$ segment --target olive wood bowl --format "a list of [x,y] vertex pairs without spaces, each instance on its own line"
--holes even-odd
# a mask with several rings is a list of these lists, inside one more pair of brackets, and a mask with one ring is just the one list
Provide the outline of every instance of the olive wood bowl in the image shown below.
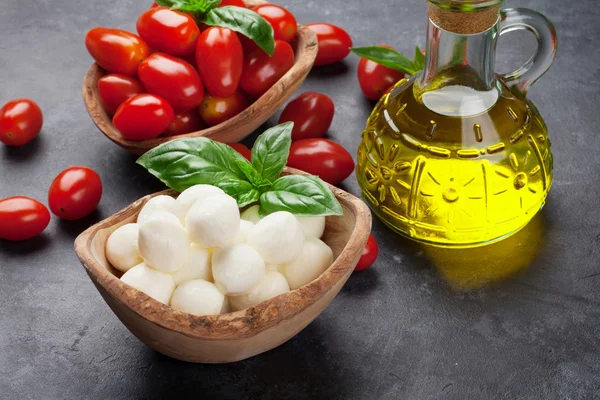
[[[211,316],[195,316],[172,309],[122,282],[119,278],[122,274],[108,263],[105,256],[105,244],[110,234],[119,227],[127,223],[135,222],[139,211],[150,198],[162,194],[175,195],[174,191],[168,190],[143,197],[123,210],[91,227],[81,234],[75,241],[75,250],[88,275],[108,305],[125,326],[143,342],[160,353],[184,361],[202,363],[223,363],[239,361],[275,348],[295,336],[319,315],[338,293],[353,271],[362,253],[370,233],[371,223],[371,212],[361,200],[335,187],[330,187],[344,209],[344,215],[339,217],[327,217],[324,240],[333,250],[334,262],[321,276],[304,286],[241,311]],[[286,174],[302,172],[287,168]]]
[[[293,43],[295,55],[295,62],[292,68],[262,96],[241,113],[230,119],[218,125],[196,132],[170,137],[160,137],[153,139],[141,141],[133,141],[125,139],[114,126],[111,118],[105,111],[100,101],[97,86],[98,80],[107,73],[94,63],[85,75],[82,88],[84,103],[93,121],[100,130],[112,141],[135,155],[141,155],[153,148],[168,141],[184,137],[205,137],[227,143],[238,142],[249,135],[276,113],[279,108],[290,98],[303,82],[310,71],[316,58],[318,48],[316,35],[306,26],[299,25],[297,34]],[[266,2],[261,0],[243,0],[251,8]]]

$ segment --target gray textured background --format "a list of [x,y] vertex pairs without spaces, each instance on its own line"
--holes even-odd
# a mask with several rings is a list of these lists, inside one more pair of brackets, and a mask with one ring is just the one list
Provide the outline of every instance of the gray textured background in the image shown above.
[[[17,97],[31,97],[40,103],[46,120],[41,137],[28,147],[10,150],[0,147],[0,197],[27,195],[45,201],[48,185],[59,172],[72,164],[94,167],[103,178],[105,192],[99,210],[85,221],[69,223],[53,219],[44,236],[23,244],[0,243],[0,399],[157,399],[186,394],[198,398],[269,399],[299,398],[379,399],[600,399],[600,201],[599,69],[598,40],[600,13],[594,1],[560,2],[547,0],[506,2],[506,6],[526,6],[544,12],[557,26],[561,49],[554,67],[529,93],[546,119],[554,145],[556,171],[554,186],[546,208],[526,230],[511,239],[480,251],[452,253],[421,248],[393,234],[376,221],[373,229],[383,251],[374,268],[352,277],[335,301],[313,324],[282,347],[244,362],[220,366],[184,364],[155,353],[132,336],[110,311],[85,274],[72,250],[73,240],[86,226],[111,214],[144,195],[162,188],[159,183],[134,164],[134,158],[104,138],[89,119],[79,94],[82,78],[91,61],[83,45],[86,31],[97,25],[134,29],[136,17],[150,1],[83,2],[72,0],[3,0],[0,9],[0,104]],[[421,0],[330,0],[316,1],[282,0],[302,23],[325,21],[347,28],[358,46],[386,42],[407,53],[425,40],[425,2]],[[323,91],[335,100],[337,111],[330,135],[355,154],[362,128],[373,104],[363,99],[355,77],[358,59],[351,57],[343,64],[314,71],[301,89]],[[511,34],[501,40],[498,71],[507,71],[526,59],[536,46],[530,35]],[[357,185],[353,176],[344,187],[357,195]]]

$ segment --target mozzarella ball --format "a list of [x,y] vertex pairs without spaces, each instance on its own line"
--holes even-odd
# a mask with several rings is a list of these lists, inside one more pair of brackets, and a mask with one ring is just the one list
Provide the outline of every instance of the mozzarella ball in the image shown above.
[[250,233],[255,224],[249,221],[241,220],[240,223],[240,228],[238,234],[235,239],[233,243],[233,244],[246,243],[247,243],[248,237]]
[[171,299],[171,308],[197,316],[208,315],[215,315],[220,314],[225,301],[225,297],[217,288],[213,283],[200,279],[187,281],[176,288]]
[[320,239],[323,235],[325,229],[326,221],[325,217],[299,217],[297,218],[306,237],[314,237]]
[[152,198],[144,205],[142,209],[138,215],[137,221],[140,225],[152,217],[155,213],[168,212],[176,216],[180,220],[182,220],[183,216],[181,209],[177,204],[175,199],[173,197],[164,195],[160,195]]
[[304,236],[299,222],[290,212],[276,212],[265,217],[256,224],[251,231],[247,243],[256,249],[266,263],[278,264],[282,264],[290,262],[296,258],[301,252],[304,241]]
[[273,271],[267,271],[264,279],[247,294],[242,296],[230,297],[228,298],[234,311],[238,311],[250,307],[279,295],[290,291],[288,283],[285,277],[281,273]]
[[257,205],[250,207],[244,211],[241,215],[241,219],[248,221],[249,221],[255,224],[259,222],[261,219],[259,215],[259,207],[260,206]]
[[333,254],[331,248],[326,244],[320,240],[315,238],[310,237],[305,240],[304,245],[300,254],[296,259],[291,262],[281,266],[280,271],[286,278],[292,290],[296,289],[305,285],[317,278],[333,263]]
[[199,184],[191,187],[183,191],[178,197],[176,201],[181,210],[182,214],[185,218],[186,214],[196,201],[209,196],[221,194],[225,195],[225,192],[221,189],[215,186],[203,184]]
[[128,271],[121,277],[121,281],[134,288],[143,292],[154,299],[168,306],[171,297],[175,288],[175,284],[172,276],[169,274],[154,270],[145,263],[141,263]]
[[138,244],[140,254],[143,259],[148,265],[157,270],[168,273],[174,272],[182,268],[187,262],[190,244],[186,231],[178,220],[168,216],[168,212],[155,216],[140,225]]
[[274,271],[279,272],[280,265],[277,264],[265,263],[266,270],[269,271]]
[[186,217],[186,228],[191,241],[201,247],[208,248],[224,246],[233,242],[238,234],[240,227],[240,215],[236,200],[230,196],[222,195],[213,195],[198,200],[190,209]]
[[139,225],[134,223],[130,223],[120,227],[110,235],[106,243],[106,248],[105,250],[106,256],[111,265],[124,273],[136,265],[140,264],[142,261],[138,248]]
[[248,293],[255,286],[263,280],[265,275],[265,263],[258,253],[253,248],[246,244],[236,244],[225,248],[218,248],[214,250],[212,260],[212,270],[215,283],[221,292],[229,296],[240,296]]
[[177,286],[187,281],[198,279],[200,279],[211,282],[212,280],[211,252],[207,249],[203,249],[191,243],[187,259],[182,268],[172,273],[172,274]]

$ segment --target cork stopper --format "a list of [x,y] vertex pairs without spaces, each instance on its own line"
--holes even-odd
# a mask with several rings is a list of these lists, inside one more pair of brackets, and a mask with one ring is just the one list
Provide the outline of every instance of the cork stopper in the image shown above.
[[475,34],[486,31],[496,24],[499,14],[500,6],[465,9],[463,10],[448,8],[443,8],[435,4],[429,3],[429,18],[439,27],[447,31],[459,34]]

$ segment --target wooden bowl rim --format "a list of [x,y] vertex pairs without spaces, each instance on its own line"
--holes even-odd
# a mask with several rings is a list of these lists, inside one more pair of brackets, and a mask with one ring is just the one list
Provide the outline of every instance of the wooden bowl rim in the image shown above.
[[[112,216],[94,225],[79,235],[75,241],[75,252],[91,278],[113,298],[147,320],[166,329],[197,339],[208,340],[236,340],[253,336],[297,315],[321,298],[354,267],[365,246],[371,230],[371,213],[365,203],[356,197],[340,189],[329,185],[337,199],[355,216],[356,221],[349,240],[331,266],[315,280],[300,288],[276,297],[244,310],[212,316],[197,316],[174,310],[141,292],[127,285],[105,268],[101,264],[93,255],[92,242],[99,231],[115,225],[138,212],[149,198],[163,194],[175,194],[173,190],[166,190],[143,197]],[[285,174],[305,173],[287,167]]]
[[291,69],[282,77],[258,99],[238,115],[218,125],[194,132],[176,136],[164,137],[140,141],[125,140],[114,126],[111,119],[105,111],[102,106],[97,93],[97,83],[100,78],[105,75],[105,71],[96,63],[91,66],[84,77],[82,92],[85,106],[92,120],[102,133],[115,143],[129,151],[141,154],[163,143],[180,138],[207,137],[218,141],[221,133],[227,132],[257,118],[266,107],[276,93],[278,86],[288,87],[294,77],[299,76],[303,81],[315,62],[317,51],[317,38],[315,33],[306,26],[299,25],[296,37],[295,61]]

